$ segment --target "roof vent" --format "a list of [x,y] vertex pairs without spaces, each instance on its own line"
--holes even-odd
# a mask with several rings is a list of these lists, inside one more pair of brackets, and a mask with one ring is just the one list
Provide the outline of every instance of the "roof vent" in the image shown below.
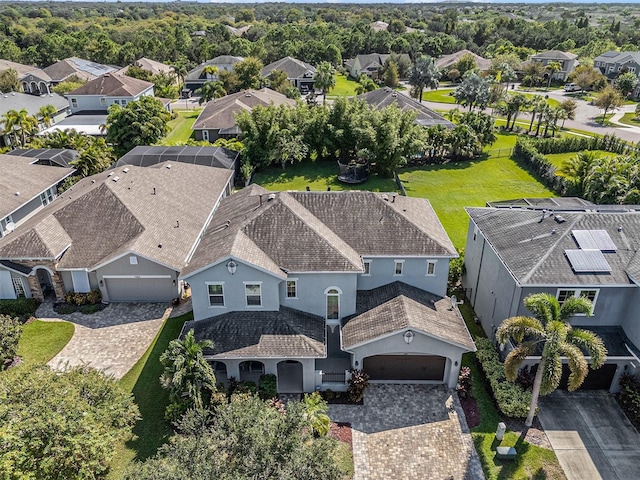
[[127,173],[129,172],[129,168],[124,168],[123,171],[123,173]]
[[20,196],[20,192],[18,191],[16,191],[14,195],[16,196]]
[[167,169],[171,169],[172,165],[173,164],[167,164],[166,167]]
[[623,230],[623,226],[618,226],[617,230],[618,232],[622,232]]
[[388,201],[389,200],[389,196],[387,194],[383,194],[382,197],[382,198],[384,201]]
[[276,198],[276,194],[274,193],[270,193],[268,197],[268,201],[274,200]]
[[566,220],[560,215],[555,215],[554,220],[558,223],[564,223]]
[[117,177],[116,175],[115,177],[113,177],[112,181],[117,182],[119,179],[118,175]]
[[92,184],[95,184],[95,180],[93,178],[91,181]]
[[111,171],[112,172],[108,173],[107,177],[109,177],[113,176],[115,172]]

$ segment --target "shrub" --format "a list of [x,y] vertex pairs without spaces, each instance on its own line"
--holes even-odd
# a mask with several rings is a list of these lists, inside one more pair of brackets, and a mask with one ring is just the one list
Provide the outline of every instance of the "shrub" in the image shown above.
[[22,333],[22,324],[17,317],[11,317],[4,315],[0,315],[0,370],[4,370],[6,365],[12,361],[16,355],[19,340]]
[[94,289],[92,290],[86,294],[87,300],[88,303],[94,305],[99,303],[102,301],[102,297],[101,293],[99,289]]
[[84,314],[93,314],[99,311],[100,311],[100,305],[94,304],[87,304],[79,307],[79,311]]
[[74,300],[76,293],[72,290],[65,293],[63,298],[66,303],[71,304],[75,303]]
[[360,369],[351,369],[350,371],[351,375],[348,383],[348,387],[347,391],[348,397],[351,402],[357,403],[363,401],[364,393],[369,384],[369,375]]
[[60,304],[54,305],[54,311],[59,314],[66,315],[71,314],[77,311],[77,307],[75,305],[67,303],[62,303],[64,304]]
[[476,337],[475,340],[477,350],[476,356],[489,382],[493,396],[500,411],[508,417],[522,418],[527,417],[531,400],[531,392],[524,389],[516,383],[508,382],[505,375],[503,363],[500,361],[498,353],[492,342],[486,338]]
[[252,395],[257,393],[257,387],[254,381],[241,381],[237,386],[235,390],[236,393],[245,393],[252,394]]
[[459,375],[458,382],[456,386],[456,390],[460,398],[468,398],[471,393],[471,371],[469,367],[465,366],[460,369]]
[[277,379],[276,375],[272,374],[264,374],[259,377],[258,394],[263,400],[267,400],[272,398],[277,397]]
[[74,297],[73,298],[73,303],[79,306],[87,304],[87,295],[82,293],[75,293]]
[[517,383],[525,389],[530,390],[533,386],[535,375],[531,371],[528,365],[519,370],[518,375],[516,379],[516,383]]
[[640,424],[640,381],[634,376],[625,374],[620,379],[620,391],[617,395],[618,402],[633,424],[637,426]]
[[5,315],[11,317],[16,317],[24,319],[34,316],[39,303],[35,298],[20,298],[18,299],[8,299],[0,300],[0,315]]

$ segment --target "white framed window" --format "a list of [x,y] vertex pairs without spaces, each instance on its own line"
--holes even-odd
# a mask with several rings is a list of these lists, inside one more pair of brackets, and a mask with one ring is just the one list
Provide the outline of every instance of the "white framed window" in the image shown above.
[[288,279],[286,282],[286,298],[290,299],[294,299],[298,298],[297,293],[297,279]]
[[12,216],[10,213],[4,220],[4,224],[6,225],[13,222]]
[[261,283],[245,283],[246,306],[251,307],[257,307],[262,306],[261,297]]
[[16,293],[17,298],[25,298],[26,296],[25,290],[22,278],[20,277],[13,277],[12,279],[15,293]]
[[403,270],[404,260],[396,260],[395,263],[394,272],[394,276],[402,276],[403,274]]
[[209,299],[209,305],[213,307],[225,307],[224,292],[224,283],[207,283],[207,287]]
[[330,288],[325,291],[326,299],[326,320],[340,320],[340,290],[336,288]]
[[366,260],[364,261],[363,262],[364,270],[363,275],[370,276],[371,274],[370,269],[372,261],[370,260]]
[[635,73],[636,69],[635,67],[629,67],[629,72],[634,73]]
[[107,105],[107,101],[106,97],[101,97],[100,100],[100,105],[105,106]]
[[435,276],[436,274],[436,265],[437,261],[435,260],[429,260],[427,261],[426,270],[426,276]]
[[[574,297],[582,297],[586,298],[591,301],[592,305],[592,314],[595,309],[597,298],[599,293],[599,289],[558,289],[556,297],[561,305],[569,298]],[[585,315],[583,314],[575,314],[578,315]]]
[[130,265],[137,265],[138,263],[138,261],[137,256],[133,255],[132,254],[129,258]]
[[40,198],[42,205],[45,206],[53,201],[53,193],[51,188],[46,191],[42,193],[41,192]]
[[71,104],[72,108],[78,108],[78,105],[77,98],[71,98]]

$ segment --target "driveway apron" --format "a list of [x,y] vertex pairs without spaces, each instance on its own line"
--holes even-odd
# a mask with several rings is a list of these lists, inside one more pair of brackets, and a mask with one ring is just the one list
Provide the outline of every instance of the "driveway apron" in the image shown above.
[[149,303],[120,303],[110,304],[102,311],[89,315],[75,313],[68,315],[60,315],[54,312],[51,303],[42,303],[35,315],[43,321],[68,321],[75,324],[75,331],[71,341],[48,363],[52,368],[61,369],[66,366],[89,365],[119,379],[127,373],[148,348],[171,311],[167,304]]
[[539,419],[566,475],[569,480],[625,480],[640,478],[640,436],[621,410],[612,396],[605,392],[596,391],[586,392],[573,392],[557,391],[547,397],[541,397]]
[[371,384],[366,391],[363,405],[330,405],[330,416],[333,421],[351,423],[355,472],[354,480],[421,480],[425,479],[444,480],[467,480],[484,479],[483,472],[455,392],[443,386],[415,385]]

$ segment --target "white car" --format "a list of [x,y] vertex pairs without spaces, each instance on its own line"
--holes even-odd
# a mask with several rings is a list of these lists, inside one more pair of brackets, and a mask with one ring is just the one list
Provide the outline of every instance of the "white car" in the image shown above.
[[564,85],[564,91],[569,92],[580,91],[581,89],[582,88],[574,83],[568,83]]

